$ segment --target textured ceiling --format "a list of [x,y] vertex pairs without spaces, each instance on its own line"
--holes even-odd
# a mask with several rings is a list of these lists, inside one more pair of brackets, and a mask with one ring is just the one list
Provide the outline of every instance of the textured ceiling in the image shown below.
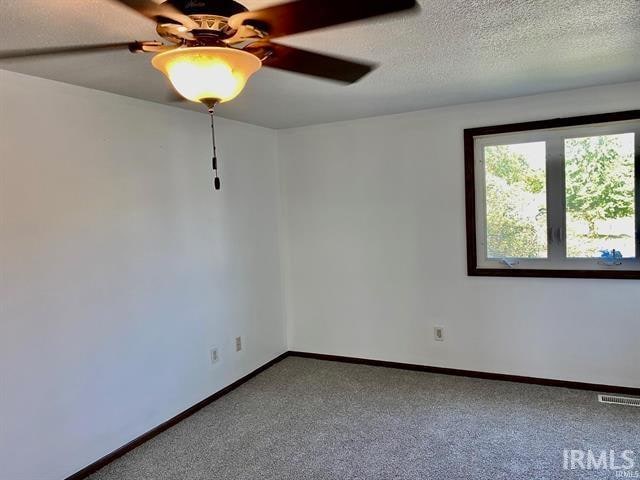
[[[278,41],[303,48],[379,62],[381,67],[355,85],[348,86],[265,68],[256,74],[240,97],[218,109],[221,116],[275,128],[281,128],[414,110],[445,105],[502,98],[602,84],[640,80],[640,0],[420,0],[422,8],[420,14],[354,24],[288,37]],[[126,8],[107,0],[2,0],[0,22],[0,49],[6,49],[156,39],[154,24]],[[3,62],[1,68],[186,108],[199,109],[198,105],[178,104],[168,101],[166,80],[149,65],[150,56],[123,51]],[[242,2],[251,9],[282,2],[258,0]]]

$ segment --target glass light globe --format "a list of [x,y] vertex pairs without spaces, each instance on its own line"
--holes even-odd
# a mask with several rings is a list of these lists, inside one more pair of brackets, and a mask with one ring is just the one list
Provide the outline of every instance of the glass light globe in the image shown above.
[[183,47],[158,54],[152,60],[152,65],[168,77],[175,89],[185,98],[195,102],[208,103],[214,100],[222,103],[231,100],[239,95],[244,88],[248,80],[262,65],[261,61],[253,54],[232,48],[218,47]]

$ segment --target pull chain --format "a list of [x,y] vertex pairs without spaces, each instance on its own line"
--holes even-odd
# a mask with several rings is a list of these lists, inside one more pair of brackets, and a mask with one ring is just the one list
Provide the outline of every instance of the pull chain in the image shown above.
[[212,106],[209,111],[211,121],[212,141],[213,154],[212,161],[212,167],[215,175],[214,180],[214,186],[215,190],[221,190],[221,181],[218,175],[218,163],[216,149],[215,135],[214,116],[214,109]]

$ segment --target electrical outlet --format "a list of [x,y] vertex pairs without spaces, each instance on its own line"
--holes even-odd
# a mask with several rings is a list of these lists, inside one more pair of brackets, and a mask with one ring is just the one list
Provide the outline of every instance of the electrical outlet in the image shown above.
[[235,340],[236,352],[238,352],[242,350],[242,339],[240,336],[238,338],[237,336]]
[[436,341],[440,341],[440,342],[444,341],[444,327],[443,327],[438,326],[434,327],[434,340]]
[[214,364],[218,362],[219,360],[219,355],[217,347],[215,347],[210,350],[210,358],[211,364]]

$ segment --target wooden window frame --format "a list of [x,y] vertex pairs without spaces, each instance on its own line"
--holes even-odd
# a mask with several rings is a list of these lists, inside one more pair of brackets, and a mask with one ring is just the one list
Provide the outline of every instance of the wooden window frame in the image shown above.
[[[475,137],[481,136],[578,126],[616,122],[640,119],[640,109],[619,112],[535,121],[465,129],[464,134],[465,178],[466,212],[467,258],[467,276],[516,277],[590,278],[609,279],[640,279],[640,270],[581,270],[559,269],[530,269],[489,268],[478,266],[476,211],[476,180]],[[640,152],[636,148],[635,159],[636,245],[640,246]],[[640,258],[640,250],[636,249],[636,255]]]

